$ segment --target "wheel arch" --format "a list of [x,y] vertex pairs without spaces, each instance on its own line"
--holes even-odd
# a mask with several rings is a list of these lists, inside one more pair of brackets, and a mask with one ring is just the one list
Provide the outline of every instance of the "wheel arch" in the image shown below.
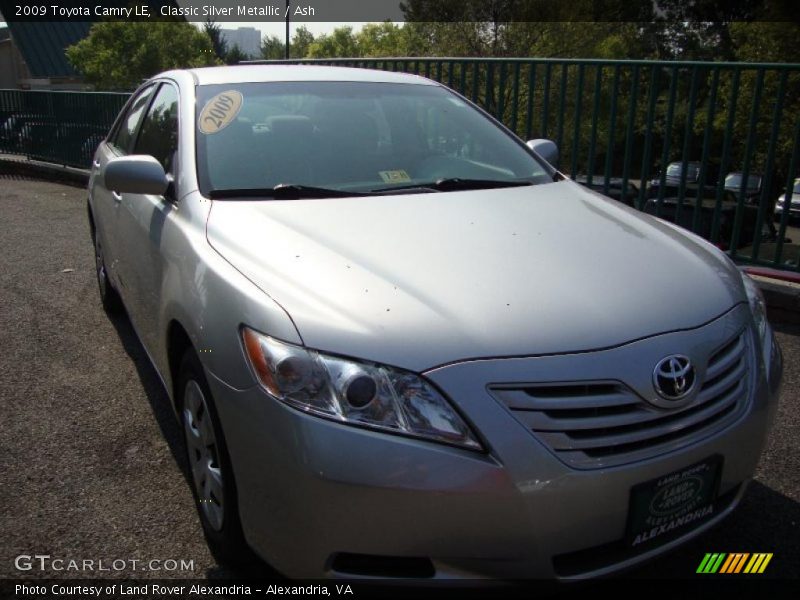
[[182,358],[189,349],[196,353],[192,340],[183,324],[177,319],[172,319],[169,323],[167,328],[166,341],[167,361],[170,379],[170,390],[173,407],[177,414],[181,411],[180,401],[181,395],[177,389],[179,372]]
[[87,198],[86,206],[87,214],[88,221],[92,238],[96,235],[96,226],[90,200]]

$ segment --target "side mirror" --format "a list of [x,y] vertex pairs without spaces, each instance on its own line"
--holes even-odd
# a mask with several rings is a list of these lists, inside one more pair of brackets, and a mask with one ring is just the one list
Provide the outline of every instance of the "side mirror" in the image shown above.
[[557,146],[553,141],[546,139],[534,139],[527,142],[528,147],[553,166],[554,168],[558,168],[559,151]]
[[105,186],[109,190],[121,193],[164,195],[170,183],[162,166],[154,157],[148,155],[130,155],[130,156],[111,158],[106,165],[103,174]]

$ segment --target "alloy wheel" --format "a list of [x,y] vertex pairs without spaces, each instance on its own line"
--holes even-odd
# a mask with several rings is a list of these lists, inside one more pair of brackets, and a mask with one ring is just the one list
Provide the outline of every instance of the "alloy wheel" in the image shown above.
[[187,381],[184,394],[183,421],[191,472],[197,496],[202,512],[211,528],[218,532],[222,529],[224,517],[224,482],[220,466],[219,451],[211,415],[203,391],[194,379]]

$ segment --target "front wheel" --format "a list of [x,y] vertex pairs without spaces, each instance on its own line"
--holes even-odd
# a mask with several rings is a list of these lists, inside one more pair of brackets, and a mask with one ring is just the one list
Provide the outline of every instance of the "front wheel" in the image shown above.
[[251,564],[254,560],[252,552],[247,545],[241,527],[238,510],[236,490],[232,468],[214,403],[201,363],[194,352],[190,350],[182,360],[178,382],[180,393],[181,418],[186,444],[186,452],[198,514],[210,549],[219,562],[235,565]]

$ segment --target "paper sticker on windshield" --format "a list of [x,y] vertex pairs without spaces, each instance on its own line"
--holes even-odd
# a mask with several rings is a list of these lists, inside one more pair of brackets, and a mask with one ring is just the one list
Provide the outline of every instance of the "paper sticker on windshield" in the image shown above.
[[385,183],[397,183],[408,182],[412,180],[407,173],[403,170],[393,170],[389,171],[380,171],[379,174]]
[[243,102],[243,97],[241,93],[235,90],[229,90],[218,94],[211,98],[205,105],[200,114],[198,121],[199,130],[204,134],[213,134],[219,132],[232,122],[239,112]]

